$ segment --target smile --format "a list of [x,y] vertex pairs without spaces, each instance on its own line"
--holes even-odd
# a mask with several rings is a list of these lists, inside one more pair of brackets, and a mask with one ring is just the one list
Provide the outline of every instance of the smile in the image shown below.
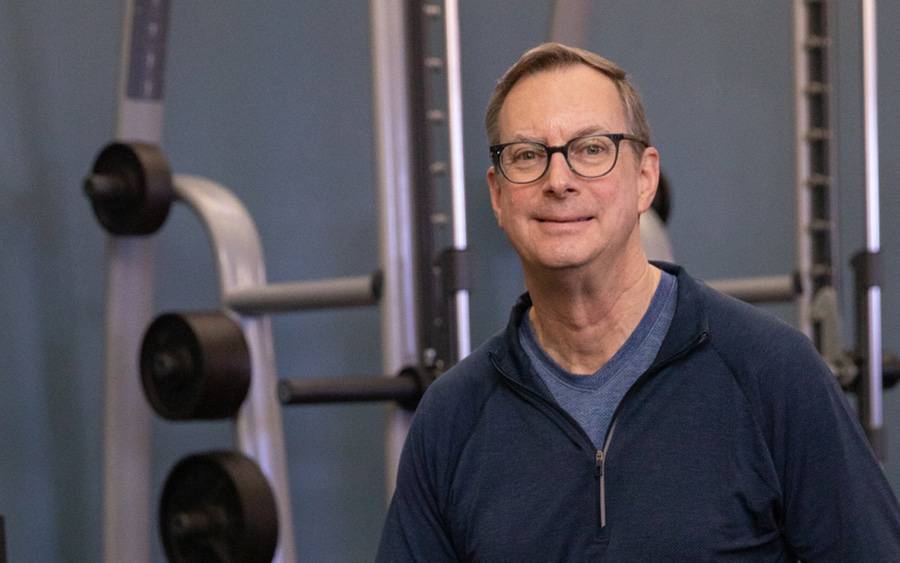
[[582,217],[560,218],[550,218],[540,217],[536,218],[538,222],[545,223],[551,223],[564,224],[577,223],[589,221],[594,217],[588,216]]

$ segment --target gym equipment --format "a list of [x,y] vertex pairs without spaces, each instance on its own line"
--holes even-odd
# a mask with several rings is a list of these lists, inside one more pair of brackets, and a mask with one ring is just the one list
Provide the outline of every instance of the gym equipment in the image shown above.
[[188,456],[177,463],[166,479],[159,508],[160,531],[165,552],[169,561],[175,563],[269,563],[273,558],[278,540],[278,527],[276,501],[265,477],[252,460],[236,452],[219,451]]
[[221,419],[236,416],[250,386],[250,355],[239,324],[223,313],[217,312],[170,314],[161,315],[149,326],[143,340],[140,356],[141,379],[147,399],[159,415],[170,420]]
[[[108,563],[144,563],[150,560],[150,491],[152,480],[150,465],[152,412],[143,397],[138,376],[136,360],[143,331],[152,317],[155,273],[155,242],[151,237],[109,236],[108,241],[108,269],[104,376],[103,511],[103,559]],[[115,132],[115,139],[159,145],[162,136],[163,114],[163,71],[165,66],[169,0],[126,0],[123,4],[123,28]]]
[[[155,251],[153,238],[120,235],[143,234],[165,218],[158,210],[149,220],[137,212],[137,229],[116,227],[109,241],[109,280],[107,294],[107,320],[104,455],[104,560],[110,563],[125,561],[139,563],[149,561],[149,494],[150,486],[151,412],[141,392],[135,361],[143,333],[151,318],[155,273]],[[162,135],[163,83],[169,4],[168,0],[127,0],[125,5],[116,138],[158,146]],[[294,546],[280,413],[275,395],[270,326],[266,321],[245,320],[242,327],[250,347],[252,372],[258,375],[237,418],[237,440],[243,452],[255,458],[272,483],[282,535],[275,555],[277,561],[295,561]],[[100,205],[101,214],[117,215],[139,205],[150,191],[150,208],[160,209],[157,191],[159,175],[135,173],[135,157],[142,165],[154,160],[139,145],[131,145],[135,155],[112,159],[108,154],[97,161],[105,163],[86,182],[85,191]],[[264,277],[259,248],[257,233],[238,204],[237,228],[230,233],[237,241],[235,250],[218,253],[220,276],[224,290],[259,283]],[[170,181],[175,198],[193,200],[180,191],[175,178]],[[218,218],[218,229],[227,231],[233,218]],[[114,169],[126,170],[114,175],[106,168],[107,158],[115,161]],[[217,226],[207,225],[209,231],[217,235]],[[198,179],[200,190],[208,186]]]
[[746,278],[720,279],[709,281],[708,285],[719,291],[750,303],[766,303],[785,302],[793,300],[800,293],[800,281],[797,275],[785,275],[781,276],[761,276]]
[[555,0],[551,20],[550,41],[577,47],[586,47],[584,40],[590,22],[591,4],[590,0]]
[[653,260],[669,262],[674,262],[674,256],[671,244],[664,223],[654,209],[649,209],[640,216],[640,225],[639,225],[641,241],[648,259]]
[[832,80],[835,75],[834,56],[836,51],[831,23],[833,19],[832,7],[827,0],[806,1],[794,0],[795,115],[797,222],[797,268],[801,289],[796,299],[800,329],[812,338],[816,339],[810,315],[810,308],[817,292],[828,286],[840,287],[839,269],[834,267],[837,262],[838,224],[836,180],[837,176],[834,139],[836,98]]
[[253,287],[233,290],[226,297],[226,303],[228,307],[238,313],[250,315],[303,310],[328,309],[374,305],[379,302],[383,289],[383,276],[380,271],[367,276],[335,278],[328,280],[269,284],[263,288]]
[[111,235],[148,235],[159,229],[166,220],[173,199],[171,171],[165,158],[155,146],[147,143],[135,142],[131,143],[112,143],[102,150],[94,163],[91,174],[84,180],[84,191],[91,201],[97,220]]
[[[469,353],[468,286],[465,221],[459,40],[457,5],[455,1],[445,1],[442,5],[411,0],[407,2],[409,13],[405,40],[411,63],[403,78],[407,82],[413,132],[411,201],[413,206],[415,252],[420,256],[415,273],[420,294],[418,315],[418,345],[422,352],[421,362],[438,370],[444,370]],[[443,35],[443,53],[435,51],[431,35]],[[433,98],[433,92],[445,89],[446,104],[443,108]],[[446,84],[435,84],[442,75]],[[450,202],[444,201],[446,192],[450,192]],[[446,155],[437,149],[445,145]],[[446,142],[442,139],[446,127]]]
[[[400,374],[395,383],[376,378],[364,395],[391,396],[410,409],[437,373],[469,353],[468,300],[463,179],[458,25],[455,2],[422,5],[413,1],[389,0],[371,2],[377,170],[379,190],[381,271],[368,276],[267,285],[257,229],[241,203],[225,188],[201,177],[171,176],[166,167],[147,165],[165,161],[154,148],[137,143],[109,146],[97,159],[84,189],[111,234],[106,401],[104,556],[106,561],[147,561],[150,549],[146,538],[149,453],[149,414],[131,375],[142,328],[148,325],[152,301],[154,257],[151,238],[130,236],[150,234],[162,225],[172,198],[187,204],[201,220],[210,238],[219,276],[222,312],[206,316],[170,313],[148,328],[141,360],[141,375],[148,399],[162,416],[179,420],[200,417],[235,417],[237,449],[256,461],[271,485],[277,511],[280,541],[273,557],[280,562],[295,560],[281,420],[276,394],[270,313],[331,307],[382,305],[383,373]],[[162,120],[162,71],[169,2],[157,0],[129,0],[126,6],[119,124],[116,136],[150,144],[159,143]],[[419,156],[434,180],[450,172],[451,213],[444,213],[430,192],[446,193],[431,182],[417,182],[413,197],[409,102],[410,83],[416,84],[408,67],[446,70],[448,111],[429,109],[416,121],[448,124],[450,154],[442,161],[427,153]],[[443,18],[445,41],[444,60],[435,56],[408,62],[409,46],[425,44],[421,34],[407,33],[406,9],[420,11],[429,22]],[[403,410],[392,416],[387,455],[389,494],[410,418]],[[208,341],[213,335],[240,332],[246,349],[229,348],[230,359],[215,360],[219,353]],[[448,246],[432,236],[445,224],[452,224],[452,241]],[[429,295],[429,310],[418,314],[415,295]],[[359,384],[346,380],[339,393],[347,399],[349,388]],[[247,390],[246,364],[253,376]],[[240,328],[225,322],[230,316]],[[420,220],[413,226],[413,209]]]
[[[464,279],[466,251],[466,226],[463,166],[461,88],[457,2],[450,0],[439,3],[410,0],[370,0],[377,177],[380,200],[381,260],[385,283],[382,299],[382,374],[398,374],[407,366],[418,365],[441,372],[469,353],[468,283]],[[409,412],[397,409],[390,418],[386,435],[386,487],[389,498],[396,480],[396,470],[410,422]],[[431,94],[446,91],[446,105],[441,107]],[[443,41],[430,41],[430,34],[442,34]]]
[[428,387],[437,376],[433,370],[414,367],[406,367],[395,376],[366,376],[308,379],[283,379],[279,382],[278,395],[282,404],[287,405],[359,402],[396,401],[400,406],[408,411],[414,411]]
[[[159,415],[171,420],[221,419],[236,416],[250,385],[250,354],[239,324],[221,312],[171,313],[160,315],[148,328],[143,341],[140,362],[142,383],[148,400]],[[395,376],[356,376],[313,379],[282,379],[278,386],[278,397],[283,405],[393,400],[408,411],[414,410],[426,389],[436,377],[434,370],[407,366]],[[295,303],[270,299],[270,305],[279,310],[290,310]],[[319,301],[308,296],[302,302],[318,309]],[[265,288],[257,288],[258,293],[265,295]]]
[[896,360],[883,358],[881,328],[877,100],[876,17],[874,0],[862,0],[864,135],[866,190],[866,248],[853,258],[856,324],[856,345],[852,353],[842,350],[839,340],[839,318],[835,288],[840,286],[837,252],[838,232],[837,194],[833,184],[835,178],[834,117],[835,97],[832,85],[834,40],[831,28],[834,5],[826,0],[794,0],[795,88],[798,267],[795,275],[712,281],[710,285],[735,296],[753,302],[795,301],[800,328],[811,338],[832,368],[842,386],[857,393],[859,400],[859,416],[877,458],[884,460],[882,399],[883,388],[896,382]]
[[832,287],[825,287],[817,293],[810,309],[811,319],[818,339],[815,344],[843,388],[849,389],[854,386],[858,375],[857,360],[843,348],[841,333],[838,298],[836,290]]
[[862,354],[864,378],[859,390],[861,422],[879,459],[884,459],[883,411],[882,402],[883,394],[880,273],[879,156],[877,112],[877,53],[875,0],[863,0],[861,5],[863,34],[863,74],[866,201],[866,247],[854,260],[856,274],[857,304],[857,350]]

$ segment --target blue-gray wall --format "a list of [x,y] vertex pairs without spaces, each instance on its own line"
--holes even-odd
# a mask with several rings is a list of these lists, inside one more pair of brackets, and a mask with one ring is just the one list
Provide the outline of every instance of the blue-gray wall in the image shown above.
[[[96,561],[101,553],[102,366],[106,238],[94,221],[78,186],[94,155],[112,134],[122,13],[114,2],[0,1],[0,358],[0,513],[5,517],[11,561]],[[281,2],[173,3],[166,85],[165,148],[177,172],[202,174],[233,188],[257,220],[273,282],[366,273],[377,267],[368,4],[362,1]],[[679,261],[701,277],[788,273],[794,261],[793,112],[790,1],[598,1],[586,44],[630,70],[645,98],[656,141],[675,191],[670,227]],[[285,417],[298,550],[306,561],[358,561],[371,559],[383,515],[383,408],[371,406],[292,408]],[[493,224],[483,176],[487,161],[481,118],[493,82],[521,51],[547,38],[550,19],[549,1],[461,2],[461,16],[469,233],[477,258],[472,304],[473,342],[480,343],[504,323],[510,303],[522,288],[517,260]],[[373,372],[380,366],[378,316],[373,310],[281,316],[275,320],[277,364],[282,375],[330,375]],[[884,2],[879,6],[883,241],[885,258],[885,347],[900,352],[900,226],[892,219],[900,213],[898,143],[891,130],[900,120],[898,38],[888,32],[900,26],[900,4]],[[838,38],[842,262],[863,245],[862,173],[857,2],[841,4]],[[205,234],[186,210],[176,209],[159,238],[159,309],[192,309],[216,306],[216,283]],[[230,444],[227,424],[156,424],[154,438],[154,490],[175,461],[189,452]],[[900,490],[900,398],[892,391],[885,402],[891,456],[885,469],[896,490]],[[790,319],[791,309],[774,310]]]

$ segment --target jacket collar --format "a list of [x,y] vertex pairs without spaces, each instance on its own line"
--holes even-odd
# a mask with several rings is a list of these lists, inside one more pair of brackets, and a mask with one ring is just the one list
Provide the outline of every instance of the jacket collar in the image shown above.
[[[709,330],[707,317],[702,298],[703,287],[678,265],[662,262],[651,262],[656,266],[665,271],[676,276],[678,283],[676,309],[672,322],[650,371],[681,355],[706,338]],[[487,351],[492,361],[505,375],[533,389],[544,389],[531,367],[530,361],[519,343],[518,328],[532,302],[527,291],[518,300],[511,312],[509,321],[504,332]]]

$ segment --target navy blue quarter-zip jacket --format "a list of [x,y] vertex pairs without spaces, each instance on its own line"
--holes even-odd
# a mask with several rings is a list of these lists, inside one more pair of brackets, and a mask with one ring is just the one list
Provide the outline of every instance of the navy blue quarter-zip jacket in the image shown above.
[[724,296],[693,280],[677,266],[659,265],[679,277],[676,314],[654,364],[635,382],[618,407],[602,448],[598,450],[576,422],[554,402],[518,342],[517,327],[529,304],[527,295],[514,307],[508,327],[440,378],[428,390],[417,411],[401,458],[396,491],[386,520],[377,560],[381,562],[426,561],[525,562],[529,561],[694,562],[765,561],[900,562],[900,510],[838,385],[807,338],[787,325],[750,306]]

